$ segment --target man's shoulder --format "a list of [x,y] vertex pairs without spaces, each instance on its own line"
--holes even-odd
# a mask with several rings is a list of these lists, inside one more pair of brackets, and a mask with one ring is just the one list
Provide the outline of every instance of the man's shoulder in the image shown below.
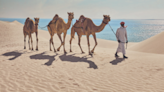
[[126,27],[121,27],[119,28],[117,29],[119,30],[126,30]]
[[117,30],[121,29],[119,28],[121,27],[117,28]]
[[121,27],[117,29],[118,30],[122,29],[121,28]]

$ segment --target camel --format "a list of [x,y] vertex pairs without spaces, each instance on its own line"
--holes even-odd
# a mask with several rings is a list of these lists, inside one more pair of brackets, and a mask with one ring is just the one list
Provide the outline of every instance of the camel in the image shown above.
[[[31,37],[32,33],[34,33],[35,31],[36,35],[36,39],[37,43],[36,46],[36,50],[38,50],[38,28],[39,18],[34,18],[35,20],[35,22],[31,19],[28,17],[25,22],[25,24],[23,28],[24,38],[24,49],[26,49],[26,37],[28,34],[29,38],[28,42],[29,46],[29,50],[33,50],[33,44],[32,35]],[[31,42],[32,48],[30,48],[30,40],[31,38]]]
[[[56,52],[53,41],[53,37],[55,33],[57,34],[61,42],[61,44],[58,48],[57,51],[59,51],[61,46],[63,45],[64,53],[67,53],[65,49],[65,39],[67,32],[68,29],[70,28],[73,17],[74,19],[74,14],[72,13],[68,13],[68,21],[66,24],[65,22],[61,17],[55,16],[51,22],[49,23],[47,27],[51,37],[50,38],[50,51],[52,51],[51,46],[52,43],[54,50],[54,52]],[[63,41],[62,42],[61,34],[64,33],[63,37]]]
[[[82,14],[77,22],[76,20],[76,22],[71,29],[71,33],[70,46],[70,52],[72,52],[71,45],[73,37],[74,39],[75,32],[77,33],[78,37],[78,44],[80,48],[82,53],[84,53],[84,52],[81,47],[80,40],[81,42],[81,37],[82,35],[86,35],[88,44],[89,55],[93,55],[91,54],[94,53],[94,50],[97,45],[96,34],[94,33],[101,32],[103,30],[106,25],[110,20],[110,19],[109,15],[103,15],[104,17],[102,23],[101,22],[100,26],[96,26],[90,18],[85,18]],[[95,45],[93,49],[90,51],[90,49],[89,36],[92,34],[95,41]]]

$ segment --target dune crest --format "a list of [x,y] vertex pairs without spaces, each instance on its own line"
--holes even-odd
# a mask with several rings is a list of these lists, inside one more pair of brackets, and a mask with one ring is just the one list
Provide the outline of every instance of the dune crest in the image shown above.
[[10,22],[12,23],[20,25],[24,25],[23,24],[15,20],[16,21]]
[[1,25],[5,25],[6,26],[10,24],[22,25],[20,26],[24,25],[23,24],[15,20],[16,21],[11,22],[5,21],[0,21]]

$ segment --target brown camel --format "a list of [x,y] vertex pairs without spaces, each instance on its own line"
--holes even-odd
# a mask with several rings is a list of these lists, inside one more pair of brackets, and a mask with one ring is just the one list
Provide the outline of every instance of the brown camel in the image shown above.
[[[96,35],[95,33],[100,32],[103,30],[106,25],[110,20],[110,19],[109,15],[104,15],[103,14],[104,18],[100,26],[96,26],[90,18],[86,18],[82,15],[81,17],[80,15],[79,21],[76,21],[76,22],[71,29],[71,33],[70,46],[70,52],[72,52],[71,47],[72,38],[74,38],[74,37],[75,32],[77,32],[78,38],[78,44],[80,48],[82,53],[84,53],[84,51],[82,49],[80,44],[81,38],[82,35],[86,35],[88,44],[89,54],[90,56],[92,52],[93,54],[94,52],[94,50],[97,44]],[[90,49],[89,36],[92,34],[95,41],[95,45],[93,49],[90,51]]]
[[[34,18],[35,20],[35,22],[31,19],[28,17],[25,22],[25,24],[23,28],[24,38],[24,49],[26,49],[26,37],[28,34],[29,38],[28,42],[29,46],[29,49],[32,50],[33,50],[33,44],[32,35],[31,37],[32,33],[34,33],[35,31],[36,35],[36,39],[37,43],[36,46],[36,50],[38,50],[38,28],[39,18]],[[31,40],[32,48],[30,48],[30,38]]]
[[[49,23],[47,27],[51,37],[50,40],[50,51],[52,51],[51,48],[51,43],[52,43],[54,50],[54,52],[56,52],[53,41],[53,37],[56,32],[61,42],[61,44],[58,48],[57,51],[59,51],[61,46],[63,45],[64,53],[67,53],[65,49],[65,39],[67,32],[68,29],[70,28],[73,17],[74,19],[74,14],[72,13],[68,13],[68,21],[66,24],[65,21],[63,19],[57,16],[53,18],[53,20]],[[63,41],[62,42],[61,34],[64,33],[63,37]]]

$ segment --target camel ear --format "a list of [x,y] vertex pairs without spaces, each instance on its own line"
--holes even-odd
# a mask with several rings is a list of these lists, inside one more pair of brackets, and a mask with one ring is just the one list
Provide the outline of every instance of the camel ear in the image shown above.
[[104,14],[103,17],[106,17]]
[[69,12],[66,13],[69,14]]

